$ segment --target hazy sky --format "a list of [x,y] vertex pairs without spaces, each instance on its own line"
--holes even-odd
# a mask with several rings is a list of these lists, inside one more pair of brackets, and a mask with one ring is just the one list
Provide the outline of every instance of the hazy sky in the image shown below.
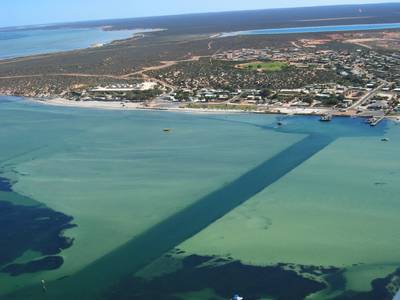
[[258,9],[285,7],[311,6],[320,5],[343,4],[377,3],[384,2],[400,2],[400,0],[393,1],[389,0],[321,0],[317,1],[313,0],[283,0],[279,1],[275,0],[178,0],[0,0],[0,27],[75,21],[103,19],[164,15],[201,12]]

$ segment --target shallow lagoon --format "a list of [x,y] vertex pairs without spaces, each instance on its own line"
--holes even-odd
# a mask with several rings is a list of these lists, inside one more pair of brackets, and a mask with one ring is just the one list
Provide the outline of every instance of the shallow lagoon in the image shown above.
[[[185,251],[202,255],[229,255],[236,259],[252,264],[261,265],[284,263],[319,266],[333,266],[346,269],[344,276],[346,280],[345,290],[366,291],[371,290],[371,280],[378,278],[383,278],[400,266],[400,235],[394,228],[399,227],[398,212],[400,205],[398,198],[400,187],[400,161],[395,149],[399,147],[399,125],[387,122],[386,136],[392,141],[388,145],[375,136],[369,137],[344,137],[337,140],[277,182],[200,233],[179,247]],[[321,299],[326,299],[325,293]]]
[[[255,115],[195,115],[158,112],[131,112],[76,109],[44,106],[16,99],[6,102],[3,98],[0,104],[0,139],[8,141],[0,150],[0,159],[3,176],[14,180],[13,190],[72,218],[77,226],[64,232],[66,236],[75,239],[73,245],[61,253],[65,262],[59,269],[14,277],[0,275],[3,294],[23,288],[14,298],[41,298],[40,279],[49,281],[49,294],[67,298],[71,288],[83,299],[95,299],[100,286],[110,284],[127,274],[134,273],[144,267],[143,261],[154,259],[175,246],[190,254],[228,256],[252,265],[272,265],[279,263],[331,266],[348,269],[345,274],[347,289],[366,290],[372,278],[389,275],[399,264],[397,244],[400,237],[395,230],[398,187],[398,160],[396,153],[399,128],[392,123],[384,123],[377,128],[370,128],[360,120],[338,118],[330,124],[319,124],[316,118]],[[152,240],[179,220],[185,220],[185,216],[194,216],[183,229],[175,230],[164,239]],[[304,161],[291,161],[291,152],[303,150],[311,157],[304,156]],[[214,203],[208,214],[196,216],[195,213]],[[391,140],[390,144],[379,141],[385,133]],[[275,126],[278,119],[285,123],[281,129]],[[174,129],[169,135],[162,131],[165,127]],[[26,257],[41,256],[27,250]],[[256,176],[243,187],[249,176]],[[222,194],[225,201],[215,201]],[[257,184],[266,184],[265,188],[258,188]],[[152,245],[142,250],[140,245]],[[316,141],[315,148],[309,146]]]
[[[2,103],[1,116],[2,128],[0,133],[2,140],[7,140],[7,145],[0,150],[5,174],[16,179],[15,190],[41,202],[53,209],[72,216],[77,227],[66,232],[69,237],[75,238],[74,246],[63,252],[65,263],[60,270],[47,274],[25,275],[18,278],[2,278],[2,282],[9,282],[10,286],[39,282],[40,278],[56,279],[77,271],[125,243],[140,233],[247,171],[301,138],[296,135],[289,136],[272,132],[267,140],[262,129],[227,123],[201,116],[152,112],[123,112],[67,109],[42,106],[21,101]],[[174,128],[170,135],[163,132],[164,127]],[[248,146],[246,152],[239,147],[243,142]]]

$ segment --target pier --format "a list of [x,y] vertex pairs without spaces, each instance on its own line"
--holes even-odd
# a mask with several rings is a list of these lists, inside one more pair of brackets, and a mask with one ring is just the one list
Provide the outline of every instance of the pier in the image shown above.
[[374,127],[376,126],[382,121],[385,119],[385,116],[380,116],[378,117],[371,117],[368,121],[368,123],[371,124],[369,125]]

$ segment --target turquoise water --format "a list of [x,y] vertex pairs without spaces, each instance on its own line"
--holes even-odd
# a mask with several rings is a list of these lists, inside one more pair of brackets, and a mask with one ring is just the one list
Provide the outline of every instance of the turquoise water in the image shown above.
[[361,31],[376,30],[392,29],[396,29],[400,28],[400,23],[386,23],[382,24],[368,24],[346,25],[318,26],[306,27],[283,28],[267,29],[262,29],[245,31],[231,32],[223,33],[222,37],[236,36],[241,35],[270,35],[283,34],[306,33],[331,32]]
[[[4,273],[0,274],[0,294],[6,299],[43,299],[40,280],[45,279],[48,283],[47,297],[61,299],[97,299],[110,286],[129,275],[136,273],[173,248],[183,249],[189,254],[230,256],[245,263],[256,265],[273,265],[277,263],[290,263],[311,266],[334,266],[345,270],[344,279],[349,290],[368,290],[370,281],[389,274],[400,265],[400,237],[395,229],[400,225],[396,213],[400,205],[395,196],[400,192],[397,153],[400,129],[395,123],[385,122],[374,128],[368,127],[362,119],[336,118],[332,123],[320,123],[316,117],[285,117],[269,115],[235,114],[231,115],[186,114],[143,111],[114,111],[66,108],[46,106],[14,98],[1,97],[0,102],[0,140],[5,142],[0,149],[0,177],[11,179],[13,190],[20,198],[10,193],[0,193],[1,200],[16,204],[33,205],[40,203],[50,209],[72,217],[76,227],[65,230],[64,235],[74,239],[74,243],[59,254],[64,260],[62,266],[54,270],[44,270],[12,277]],[[43,253],[27,248],[18,262],[41,258]],[[391,139],[387,144],[380,141],[384,135]],[[162,131],[165,127],[173,129],[168,135]],[[284,124],[276,127],[278,121]]]
[[[1,140],[7,140],[7,144],[0,148],[3,177],[15,178],[14,190],[46,205],[53,209],[74,217],[73,223],[78,227],[66,231],[67,236],[75,238],[74,245],[62,253],[65,260],[64,265],[56,271],[22,275],[18,278],[0,275],[4,292],[11,291],[20,286],[36,285],[43,278],[52,280],[76,273],[86,277],[95,279],[104,264],[108,267],[108,277],[102,277],[111,282],[127,272],[131,271],[130,266],[138,264],[136,260],[131,261],[129,253],[116,256],[116,260],[101,260],[137,236],[240,176],[302,138],[302,135],[286,135],[272,132],[266,140],[263,130],[238,124],[233,124],[200,116],[181,114],[168,114],[157,112],[134,112],[70,109],[42,106],[22,101],[2,102],[0,113],[2,126],[0,130]],[[239,147],[243,143],[252,148],[245,154]],[[173,128],[173,134],[167,136],[163,131],[164,127]],[[84,287],[78,280],[68,284]],[[141,253],[147,253],[147,249],[141,249]],[[169,248],[161,244],[160,249]],[[121,269],[114,267],[121,263]]]
[[66,51],[87,48],[95,44],[102,44],[109,43],[115,40],[125,39],[140,31],[132,30],[110,31],[105,31],[99,28],[65,28],[50,30],[40,29],[9,31],[0,31],[0,59],[12,58],[40,54]]

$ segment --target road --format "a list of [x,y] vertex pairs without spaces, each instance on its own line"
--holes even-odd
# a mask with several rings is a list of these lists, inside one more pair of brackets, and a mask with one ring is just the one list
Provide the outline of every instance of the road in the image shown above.
[[[142,68],[141,70],[121,75],[103,74],[72,73],[56,73],[36,74],[32,74],[10,75],[0,76],[0,80],[3,79],[33,78],[54,76],[55,77],[99,78],[106,78],[120,80],[125,80],[134,79],[135,76],[139,77],[145,80],[150,80],[158,83],[163,86],[167,88],[172,92],[176,90],[175,86],[163,80],[155,78],[145,73],[152,71],[156,71],[170,67],[180,63],[198,61],[202,58],[209,58],[213,55],[218,52],[217,50],[214,54],[210,55],[196,56],[192,56],[191,53],[187,53],[190,58],[185,58],[180,60],[168,61],[160,61],[158,65],[147,67]],[[53,56],[55,54],[44,54],[44,55],[20,58],[13,60],[2,62],[0,64],[5,64],[34,59]],[[207,45],[208,50],[211,50],[213,47],[214,41],[210,40]]]
[[58,73],[36,74],[16,75],[4,76],[0,76],[0,79],[7,79],[30,78],[34,78],[47,76],[64,77],[79,77],[88,78],[86,77],[95,78],[105,78],[121,80],[127,80],[132,79],[133,76],[141,76],[143,79],[155,81],[171,90],[175,90],[176,87],[162,80],[154,78],[144,73],[151,71],[155,71],[163,69],[170,67],[179,63],[187,62],[198,61],[202,58],[206,58],[211,56],[192,56],[191,58],[187,59],[171,61],[161,61],[159,65],[144,68],[138,71],[122,75],[93,74],[79,73]]
[[350,107],[347,109],[350,110],[355,109],[361,105],[365,103],[375,96],[376,94],[380,92],[383,87],[387,84],[387,82],[383,82],[383,83],[373,90],[367,93],[367,94],[360,98],[360,100],[355,103]]

